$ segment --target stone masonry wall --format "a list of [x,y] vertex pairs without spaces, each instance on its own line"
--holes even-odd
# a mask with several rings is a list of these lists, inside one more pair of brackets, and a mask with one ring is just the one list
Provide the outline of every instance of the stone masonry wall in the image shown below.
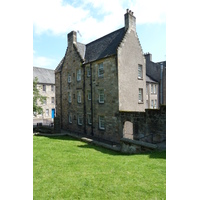
[[153,143],[158,143],[166,141],[166,106],[161,105],[160,109],[147,109],[146,108],[145,113],[141,112],[120,112],[119,115],[120,132],[123,133],[123,130],[125,122],[128,121],[133,123],[133,139],[136,140]]
[[[88,92],[91,92],[91,77],[87,77],[85,73],[85,96],[86,102],[85,100],[86,106],[86,118],[88,118],[88,114],[91,114],[91,111],[93,111],[93,130],[94,136],[102,138],[109,140],[113,140],[115,141],[120,139],[118,121],[116,116],[118,112],[119,103],[118,100],[118,84],[117,69],[116,58],[117,57],[113,56],[108,58],[97,61],[92,64],[92,99],[93,105],[91,110],[91,100],[88,100],[88,95],[87,97]],[[105,120],[105,129],[103,130],[99,128],[99,116],[103,116]],[[98,65],[103,62],[103,69],[104,73],[102,78],[98,76]],[[104,90],[104,103],[99,103],[99,90]],[[91,126],[87,121],[86,126],[86,130],[87,134],[91,135]],[[87,74],[87,68],[89,68],[89,63],[85,69]]]

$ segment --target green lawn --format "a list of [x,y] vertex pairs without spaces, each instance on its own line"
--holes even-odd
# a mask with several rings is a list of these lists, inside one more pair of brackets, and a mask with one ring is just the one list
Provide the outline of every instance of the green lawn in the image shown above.
[[124,155],[106,149],[82,142],[67,136],[57,137],[51,137],[33,136],[33,200],[43,200],[54,199],[58,200],[65,199],[103,199],[101,200],[108,199],[110,200],[117,199],[123,200],[132,199],[142,200],[147,199],[157,200],[162,199],[166,199],[166,152],[157,152],[139,155]]

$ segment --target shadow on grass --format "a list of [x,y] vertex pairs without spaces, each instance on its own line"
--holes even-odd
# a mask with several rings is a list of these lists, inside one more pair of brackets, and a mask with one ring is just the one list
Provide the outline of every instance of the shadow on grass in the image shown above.
[[150,157],[148,158],[155,159],[166,159],[166,151],[155,151],[143,153],[130,154],[126,154],[122,152],[117,152],[113,150],[107,149],[103,147],[99,146],[97,146],[94,144],[87,144],[87,143],[83,145],[78,145],[79,148],[91,149],[95,149],[96,151],[100,151],[102,153],[111,155],[116,156],[128,156],[143,155],[147,155]]
[[89,149],[93,149],[102,153],[111,155],[116,156],[126,156],[143,155],[147,155],[152,159],[166,159],[166,151],[160,151],[156,150],[151,152],[140,153],[132,154],[126,154],[122,152],[119,152],[102,147],[92,143],[88,143],[84,141],[82,141],[78,139],[67,135],[62,135],[64,136],[43,136],[41,137],[46,137],[52,140],[58,140],[75,141],[80,141],[84,143],[83,145],[79,145],[76,147],[80,148]]

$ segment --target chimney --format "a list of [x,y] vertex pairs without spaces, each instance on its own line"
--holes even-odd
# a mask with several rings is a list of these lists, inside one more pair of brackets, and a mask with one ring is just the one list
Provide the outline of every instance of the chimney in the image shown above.
[[145,57],[147,62],[152,61],[152,54],[148,52],[149,53],[144,54]]
[[77,42],[77,33],[75,31],[71,31],[68,35],[68,47],[72,47],[74,42],[75,45]]
[[135,31],[136,31],[136,20],[135,16],[134,16],[132,11],[128,9],[125,11],[127,11],[124,16],[125,18],[125,31],[130,28],[131,29]]

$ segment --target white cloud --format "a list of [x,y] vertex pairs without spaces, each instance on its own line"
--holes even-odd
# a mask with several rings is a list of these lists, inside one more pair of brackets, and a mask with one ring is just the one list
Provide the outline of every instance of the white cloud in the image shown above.
[[57,66],[58,62],[56,59],[49,58],[44,56],[36,56],[35,53],[36,53],[34,50],[33,59],[33,66],[38,67],[51,69],[55,69],[55,66]]
[[[83,0],[75,1],[74,5],[79,6],[77,7],[73,6],[67,2],[66,3],[61,0],[35,0],[33,3],[35,7],[33,10],[35,10],[33,19],[34,31],[37,34],[41,34],[49,31],[56,35],[59,34],[66,34],[73,30],[79,30],[82,36],[79,41],[86,43],[91,41],[106,34],[119,28],[124,26],[124,14],[127,8],[131,9],[136,17],[137,24],[152,23],[165,23],[165,0],[151,0],[153,1],[145,0]],[[96,18],[100,16],[100,18]]]

